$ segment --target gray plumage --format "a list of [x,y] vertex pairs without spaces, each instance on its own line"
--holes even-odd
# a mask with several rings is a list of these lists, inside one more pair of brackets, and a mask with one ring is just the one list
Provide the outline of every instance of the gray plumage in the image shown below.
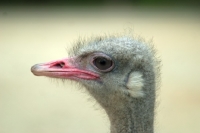
[[[86,69],[94,72],[100,74],[100,80],[92,80],[78,79],[77,81],[81,84],[87,89],[89,93],[105,110],[108,116],[110,121],[111,127],[110,126],[111,133],[154,133],[154,115],[157,80],[159,76],[159,62],[155,55],[155,51],[152,45],[147,44],[143,41],[140,41],[132,37],[126,36],[122,36],[118,37],[114,36],[109,37],[98,37],[89,41],[78,41],[76,46],[72,50],[70,55],[76,58],[76,60],[70,63],[74,64],[81,69]],[[110,71],[104,72],[98,70],[93,67],[90,63],[91,58],[99,53],[108,56],[113,62],[114,67]]]
[[[85,80],[81,82],[86,88],[89,92],[105,110],[107,113],[111,123],[111,133],[152,133],[154,129],[154,119],[155,97],[155,93],[156,81],[158,77],[158,72],[156,73],[158,69],[158,61],[155,57],[155,51],[151,45],[146,44],[142,41],[139,41],[129,37],[112,37],[103,39],[101,38],[97,38],[93,40],[86,45],[79,46],[74,51],[74,56],[90,55],[90,53],[96,52],[100,51],[110,56],[114,60],[115,64],[115,68],[111,72],[105,73],[101,73],[102,81],[101,83]],[[142,74],[142,78],[144,82],[140,93],[143,93],[143,96],[138,95],[133,96],[126,90],[130,89],[126,87],[130,74],[134,72],[138,72]]]

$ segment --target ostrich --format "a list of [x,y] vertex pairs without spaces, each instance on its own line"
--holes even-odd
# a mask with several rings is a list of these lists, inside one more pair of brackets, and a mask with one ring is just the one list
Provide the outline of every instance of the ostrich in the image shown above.
[[158,67],[159,62],[155,56],[155,51],[152,45],[147,44],[143,41],[138,40],[133,37],[127,36],[112,36],[108,37],[97,37],[88,41],[78,41],[76,47],[73,47],[71,57],[35,65],[31,69],[32,73],[37,76],[44,76],[63,79],[73,80],[83,85],[89,93],[100,105],[105,111],[110,121],[110,127],[111,133],[154,133],[154,114],[156,91],[156,80],[159,74]]

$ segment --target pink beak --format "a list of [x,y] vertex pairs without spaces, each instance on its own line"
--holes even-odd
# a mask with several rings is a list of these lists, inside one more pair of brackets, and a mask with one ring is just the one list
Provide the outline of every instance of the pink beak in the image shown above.
[[34,75],[39,76],[44,76],[56,78],[69,79],[77,80],[77,79],[94,80],[100,77],[99,76],[99,75],[93,72],[87,70],[83,70],[78,68],[71,63],[69,62],[75,60],[72,58],[67,58],[65,59],[53,61],[47,63],[37,64],[31,67],[31,70]]

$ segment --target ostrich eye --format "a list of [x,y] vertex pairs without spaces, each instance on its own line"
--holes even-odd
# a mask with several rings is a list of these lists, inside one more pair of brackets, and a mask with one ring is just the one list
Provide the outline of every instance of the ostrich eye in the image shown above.
[[112,60],[108,59],[104,57],[98,57],[93,60],[93,65],[94,63],[95,67],[102,71],[107,71],[111,70],[111,69],[113,65],[113,64]]

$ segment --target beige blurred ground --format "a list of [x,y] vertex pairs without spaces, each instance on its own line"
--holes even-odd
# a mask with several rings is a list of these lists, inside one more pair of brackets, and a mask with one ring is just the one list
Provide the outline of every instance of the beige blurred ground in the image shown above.
[[0,133],[98,133],[109,133],[109,123],[103,111],[96,110],[93,106],[94,102],[88,102],[88,96],[74,85],[69,82],[64,83],[57,81],[52,81],[47,78],[33,76],[29,68],[34,64],[61,58],[68,56],[66,50],[72,47],[72,42],[80,36],[86,37],[105,33],[122,32],[126,29],[132,28],[137,35],[143,36],[146,40],[153,39],[163,64],[162,71],[162,81],[159,99],[160,104],[157,110],[157,123],[155,128],[157,133],[200,133],[200,39],[200,24],[199,11],[194,9],[175,8],[161,8],[152,10],[151,8],[120,8],[112,9],[111,7],[94,9],[87,10],[78,8],[66,9],[54,9],[42,10],[36,9],[16,11],[16,9],[1,8],[0,11]]

